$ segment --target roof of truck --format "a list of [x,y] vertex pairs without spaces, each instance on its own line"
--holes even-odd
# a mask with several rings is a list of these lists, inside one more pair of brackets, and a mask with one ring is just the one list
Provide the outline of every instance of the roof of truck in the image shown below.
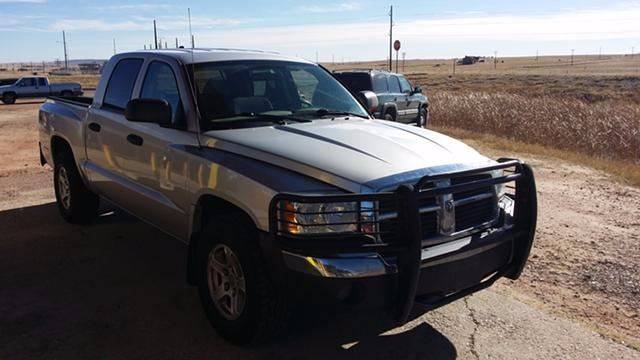
[[218,61],[247,60],[275,60],[311,63],[312,62],[302,59],[283,55],[276,52],[271,52],[254,50],[219,48],[175,48],[171,49],[142,50],[126,53],[126,55],[141,54],[150,54],[150,53],[167,56],[178,58],[184,64]]

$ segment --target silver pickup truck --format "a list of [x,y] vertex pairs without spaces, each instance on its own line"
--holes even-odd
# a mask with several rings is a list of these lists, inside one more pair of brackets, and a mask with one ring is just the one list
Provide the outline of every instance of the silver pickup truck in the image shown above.
[[240,345],[268,340],[286,328],[296,303],[309,302],[324,304],[347,303],[358,309],[378,309],[375,316],[386,314],[400,322],[406,322],[412,309],[430,310],[487,287],[502,277],[517,279],[526,263],[533,241],[537,214],[534,176],[529,166],[515,159],[490,160],[459,141],[426,129],[373,118],[368,110],[377,108],[377,97],[367,91],[352,95],[326,69],[314,63],[267,52],[216,49],[174,49],[117,54],[108,62],[93,98],[51,98],[40,108],[39,119],[41,161],[54,167],[54,190],[62,217],[72,223],[90,223],[96,216],[102,198],[184,242],[188,246],[187,281],[197,286],[206,315],[222,337]]
[[6,104],[13,104],[19,98],[48,97],[46,96],[58,95],[67,97],[83,95],[81,84],[72,82],[66,83],[50,83],[48,77],[37,76],[32,77],[22,77],[16,80],[13,84],[9,84],[0,86],[0,100]]

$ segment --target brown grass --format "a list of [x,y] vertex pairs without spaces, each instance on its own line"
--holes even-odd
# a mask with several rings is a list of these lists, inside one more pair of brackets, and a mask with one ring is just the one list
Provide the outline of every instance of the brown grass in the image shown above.
[[611,100],[593,103],[577,99],[554,96],[529,96],[505,93],[441,91],[431,95],[430,100],[431,123],[436,126],[456,127],[461,129],[490,134],[514,140],[572,151],[602,159],[625,161],[640,164],[640,104],[618,100]]
[[640,187],[640,165],[628,161],[610,160],[606,160],[597,158],[573,151],[562,150],[552,146],[546,146],[478,132],[466,130],[454,127],[429,125],[430,129],[435,130],[470,143],[471,147],[476,143],[502,151],[521,153],[528,153],[562,159],[603,171],[614,176],[620,181],[627,184]]

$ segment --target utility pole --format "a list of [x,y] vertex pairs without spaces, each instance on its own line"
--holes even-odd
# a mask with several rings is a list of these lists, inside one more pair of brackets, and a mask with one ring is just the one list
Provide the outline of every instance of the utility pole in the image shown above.
[[455,76],[456,70],[456,66],[457,60],[455,57],[452,61],[453,75],[454,78]]
[[113,40],[113,53],[115,56],[117,52],[116,51],[116,41],[114,37]]
[[165,49],[169,48],[168,47],[167,41],[165,41],[164,46]]
[[332,65],[335,65],[335,56],[336,55],[332,54]]
[[599,50],[599,60],[603,59],[602,58],[602,47],[600,47]]
[[390,18],[389,29],[389,71],[392,71],[392,58],[393,38],[393,7],[391,4],[389,14]]
[[574,64],[574,53],[575,49],[572,49],[571,52],[571,66],[575,65]]
[[403,74],[405,71],[405,66],[406,52],[403,52],[402,55],[403,62],[402,64]]
[[63,45],[64,55],[65,61],[64,59],[65,66],[65,70],[68,70],[68,58],[66,42],[66,35],[64,29],[63,31]]
[[537,48],[536,53],[536,57],[535,61],[537,62],[539,59],[539,51]]
[[176,36],[175,41],[176,48],[179,48],[178,39]]
[[157,34],[156,21],[154,18],[153,22],[154,32],[154,37],[155,49],[158,49],[158,43]]
[[398,73],[398,64],[399,52],[400,51],[396,50],[396,67],[395,72]]
[[144,50],[147,50],[147,47],[145,43],[144,48]]
[[190,12],[190,8],[188,8],[188,16],[189,30],[191,41],[191,47],[192,49],[195,47],[194,42],[194,37],[192,32],[191,17]]
[[497,51],[494,51],[494,70],[497,69]]

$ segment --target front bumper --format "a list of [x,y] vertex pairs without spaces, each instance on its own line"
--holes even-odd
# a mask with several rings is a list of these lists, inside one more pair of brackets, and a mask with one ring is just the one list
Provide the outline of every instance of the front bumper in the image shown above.
[[[377,294],[372,291],[363,291],[370,296],[385,299],[384,304],[389,307],[400,322],[406,321],[412,308],[417,304],[426,309],[433,309],[489,286],[499,278],[505,276],[512,279],[518,279],[528,258],[534,236],[537,214],[535,181],[530,167],[518,161],[503,159],[499,165],[472,170],[426,177],[417,182],[414,186],[402,186],[392,194],[373,194],[373,196],[391,196],[397,198],[399,204],[398,219],[401,225],[398,229],[403,240],[399,246],[360,246],[356,245],[334,246],[300,246],[277,231],[277,203],[284,198],[303,202],[308,197],[286,194],[277,196],[272,203],[271,234],[285,268],[297,274],[303,274],[317,288],[339,284],[338,291],[343,298],[358,285],[373,283],[382,284],[376,287]],[[505,219],[503,214],[500,222],[442,241],[435,243],[423,237],[418,208],[418,200],[429,196],[464,191],[485,186],[515,182],[513,198],[515,204],[512,215]],[[460,185],[422,191],[423,184],[436,179],[508,168],[515,168],[513,172],[503,176]],[[326,197],[326,201],[370,200],[372,195],[341,195]]]

